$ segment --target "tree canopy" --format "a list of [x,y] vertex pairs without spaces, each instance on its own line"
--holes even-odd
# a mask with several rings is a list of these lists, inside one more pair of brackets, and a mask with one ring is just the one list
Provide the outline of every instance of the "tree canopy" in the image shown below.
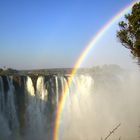
[[122,45],[127,48],[130,49],[130,50],[134,57],[138,58],[138,62],[140,65],[140,2],[134,4],[130,13],[125,15],[125,20],[119,22],[119,26],[120,30],[118,31],[117,32],[117,36]]

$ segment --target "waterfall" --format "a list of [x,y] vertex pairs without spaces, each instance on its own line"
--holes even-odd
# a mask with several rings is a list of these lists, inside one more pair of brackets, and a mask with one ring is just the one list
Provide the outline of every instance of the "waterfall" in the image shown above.
[[11,134],[11,132],[6,121],[5,120],[4,114],[5,106],[4,91],[4,87],[2,77],[0,77],[0,139],[3,139],[8,140],[8,139]]
[[59,87],[58,82],[58,78],[59,77],[55,76],[56,88],[56,102],[58,106],[59,96],[59,88],[58,85]]
[[[46,96],[48,96],[48,92],[46,88],[45,89],[45,84],[44,80],[45,80],[43,76],[39,76],[41,77],[38,77],[37,82],[37,86],[36,86],[38,99],[39,98],[42,100],[47,102],[48,97]],[[56,90],[56,92],[57,92],[57,91]]]
[[[18,136],[19,130],[19,126],[18,122],[16,106],[15,101],[15,97],[14,92],[15,90],[12,82],[12,80],[13,82],[12,77],[6,77],[8,76],[1,78],[0,76],[0,102],[1,100],[0,105],[1,108],[0,113],[0,119],[1,125],[0,129],[1,131],[0,135],[2,138],[3,139],[8,139],[8,137],[11,137],[11,139],[17,138]],[[5,93],[4,89],[4,85],[3,80],[5,80],[7,84],[7,90]]]
[[136,140],[139,136],[140,110],[139,112],[140,98],[140,93],[139,95],[140,88],[138,85],[140,81],[139,73],[136,74],[132,72],[128,73],[119,72],[119,73],[112,71],[101,71],[94,75],[90,74],[85,74],[75,75],[70,86],[68,91],[68,95],[66,99],[60,127],[60,140],[86,140],[104,139],[117,125],[121,123],[121,126],[114,133],[111,137],[113,139],[119,139],[120,137],[124,140],[129,140],[133,139]]
[[[63,134],[61,134],[61,138],[62,140],[69,139],[67,140],[73,139],[71,140],[78,138],[79,140],[84,139],[86,139],[85,135],[87,136],[88,133],[86,133],[87,126],[90,127],[92,126],[85,120],[88,119],[88,115],[85,119],[85,114],[86,116],[89,108],[90,106],[91,108],[90,103],[89,105],[91,95],[90,94],[91,92],[94,88],[94,79],[89,75],[76,75],[72,80],[71,86],[70,87],[68,91],[68,95],[66,101],[63,116],[63,120],[61,125],[63,130]],[[84,123],[85,121],[86,123]],[[78,137],[80,136],[80,138]],[[80,132],[80,135],[79,134]]]
[[[86,73],[76,74],[73,78],[71,83],[67,91],[67,95],[65,100],[65,104],[61,119],[60,128],[60,140],[83,140],[87,139],[90,140],[104,138],[117,124],[121,123],[122,125],[112,137],[112,139],[119,139],[120,135],[124,140],[128,140],[132,139],[135,140],[138,135],[138,127],[140,123],[140,113],[139,109],[140,101],[140,95],[139,93],[140,89],[139,85],[140,81],[139,72],[138,74],[121,71],[118,72],[110,70],[97,69],[99,70],[92,73]],[[8,76],[0,76],[0,140],[28,140],[32,139],[37,140],[52,140],[53,131],[56,109],[60,98],[66,87],[68,83],[70,75],[63,74],[65,75],[49,74],[51,75],[37,76],[22,76],[18,75]]]
[[64,89],[64,85],[66,82],[64,76],[49,75],[47,76],[40,76],[36,77],[24,76],[0,76],[0,139],[5,140],[16,139],[21,140],[23,139],[28,140],[32,139],[37,140],[41,140],[52,139],[53,130],[56,108],[57,104],[58,106],[59,98],[61,93]]
[[27,105],[26,112],[26,118],[27,130],[26,128],[27,137],[37,140],[40,139],[42,140],[45,139],[47,132],[46,133],[47,123],[47,113],[46,109],[48,96],[47,88],[46,90],[45,85],[44,77],[42,76],[41,76],[37,78],[36,87],[36,92],[35,90],[32,79],[29,77],[27,77],[26,87],[27,89],[27,94],[28,96],[26,98]]
[[26,84],[27,93],[31,96],[35,96],[35,91],[32,80],[28,75],[27,79]]
[[13,81],[12,77],[7,77],[8,85],[9,89],[7,93],[6,106],[5,104],[6,108],[5,111],[6,109],[6,116],[10,123],[10,128],[16,133],[17,133],[16,130],[17,132],[19,128],[18,128],[19,126],[17,116],[16,105],[15,100],[15,96],[14,94],[15,90],[13,85]]
[[0,76],[0,111],[2,112],[4,109],[4,90],[2,78]]

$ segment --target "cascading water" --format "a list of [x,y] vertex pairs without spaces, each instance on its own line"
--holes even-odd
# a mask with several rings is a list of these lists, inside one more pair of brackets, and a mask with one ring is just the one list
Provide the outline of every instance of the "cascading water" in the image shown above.
[[4,92],[4,88],[2,79],[0,76],[0,125],[1,123],[0,128],[0,139],[5,139],[5,140],[9,138],[7,137],[9,137],[11,133],[9,127],[8,129],[8,125],[6,121],[5,120],[4,114],[5,106]]
[[139,73],[127,72],[122,70],[117,72],[111,69],[104,68],[98,70],[91,74],[78,75],[74,77],[74,78],[69,89],[69,95],[66,100],[61,123],[60,132],[59,136],[61,140],[93,140],[100,139],[104,140],[111,132],[115,127],[119,125],[119,127],[112,135],[111,133],[110,139],[136,140],[139,138],[140,132],[139,128],[140,122],[140,113],[139,109],[140,103],[140,93],[139,95],[140,88],[138,85],[140,81]]
[[[12,81],[12,77],[6,77],[8,76],[1,78],[0,82],[1,84],[0,83],[1,89],[0,94],[1,94],[0,98],[2,99],[0,99],[1,103],[0,101],[1,107],[0,114],[1,126],[0,130],[2,130],[1,133],[1,138],[4,139],[6,135],[7,139],[6,137],[7,140],[9,136],[10,137],[11,134],[13,138],[19,137],[18,136],[19,124],[18,124],[16,108],[15,102],[14,89],[15,91]],[[4,90],[4,85],[2,80],[5,80],[6,84],[5,88]],[[4,127],[8,132],[8,133],[2,128]],[[6,133],[8,134],[5,134]]]
[[59,88],[58,85],[59,87],[58,82],[58,78],[59,77],[55,76],[56,88],[56,102],[58,106],[59,96]]
[[[121,123],[120,128],[112,135],[112,139],[119,139],[120,135],[123,140],[128,140],[132,139],[135,140],[139,137],[138,131],[138,127],[140,123],[140,113],[139,109],[140,101],[140,95],[139,93],[140,89],[139,84],[140,80],[139,73],[137,74],[128,73],[122,70],[116,70],[105,67],[106,68],[99,68],[91,72],[82,73],[76,74],[72,81],[68,91],[62,116],[60,128],[60,140],[94,140],[103,138],[104,139],[107,135],[117,124]],[[62,75],[55,75],[52,74],[44,76],[0,76],[0,140],[46,140],[52,140],[55,115],[56,107],[58,105],[61,94],[65,89],[65,85],[69,86],[68,85],[68,81],[71,76],[66,74]]]
[[2,78],[0,76],[0,111],[3,111],[4,109],[4,91]]
[[12,76],[14,77],[6,76],[0,76],[0,140],[12,140],[10,139],[17,140],[21,140],[23,139],[28,140],[32,139],[37,140],[41,140],[52,139],[52,131],[54,123],[54,118],[56,106],[58,102],[59,94],[58,83],[60,82],[56,76],[50,75],[48,76],[41,76],[34,78],[36,77],[22,76]]
[[[89,97],[91,92],[94,88],[94,81],[91,75],[78,75],[76,76],[75,76],[68,91],[68,95],[66,101],[62,119],[63,120],[61,126],[62,134],[60,134],[60,139],[65,140],[77,140],[75,139],[84,140],[88,138],[84,137],[89,133],[85,132],[87,131],[87,127],[91,127],[87,120],[89,119],[88,117],[87,110],[91,107],[89,103],[90,102],[90,98]],[[86,119],[85,116],[85,115],[87,115]],[[80,130],[83,129],[82,131]],[[88,130],[90,131],[89,128]]]

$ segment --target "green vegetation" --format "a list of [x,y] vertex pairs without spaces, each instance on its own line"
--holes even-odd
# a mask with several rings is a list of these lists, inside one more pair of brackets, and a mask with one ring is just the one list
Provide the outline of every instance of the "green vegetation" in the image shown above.
[[0,68],[0,75],[3,71],[4,70]]
[[136,57],[138,60],[139,65],[140,63],[140,2],[139,2],[135,4],[134,4],[130,13],[126,15],[125,16],[125,21],[120,21],[119,24],[120,29],[121,30],[117,31],[117,36],[122,45],[127,48],[130,49],[130,50],[134,57]]
[[0,75],[11,75],[18,74],[18,71],[10,68],[5,69],[1,69],[0,67]]

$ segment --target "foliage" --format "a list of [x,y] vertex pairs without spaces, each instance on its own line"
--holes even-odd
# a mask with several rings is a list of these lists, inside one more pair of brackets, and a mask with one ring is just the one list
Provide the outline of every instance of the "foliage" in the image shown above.
[[18,74],[18,71],[10,68],[5,69],[5,70],[0,68],[0,75],[9,75]]
[[0,73],[4,72],[2,71],[4,70],[0,68]]
[[135,3],[132,8],[131,12],[129,14],[125,15],[125,21],[120,21],[119,24],[120,29],[121,30],[117,31],[117,36],[119,39],[119,40],[122,44],[122,45],[131,50],[131,52],[133,55],[133,56],[138,58],[139,63],[140,65],[140,2],[136,3]]

